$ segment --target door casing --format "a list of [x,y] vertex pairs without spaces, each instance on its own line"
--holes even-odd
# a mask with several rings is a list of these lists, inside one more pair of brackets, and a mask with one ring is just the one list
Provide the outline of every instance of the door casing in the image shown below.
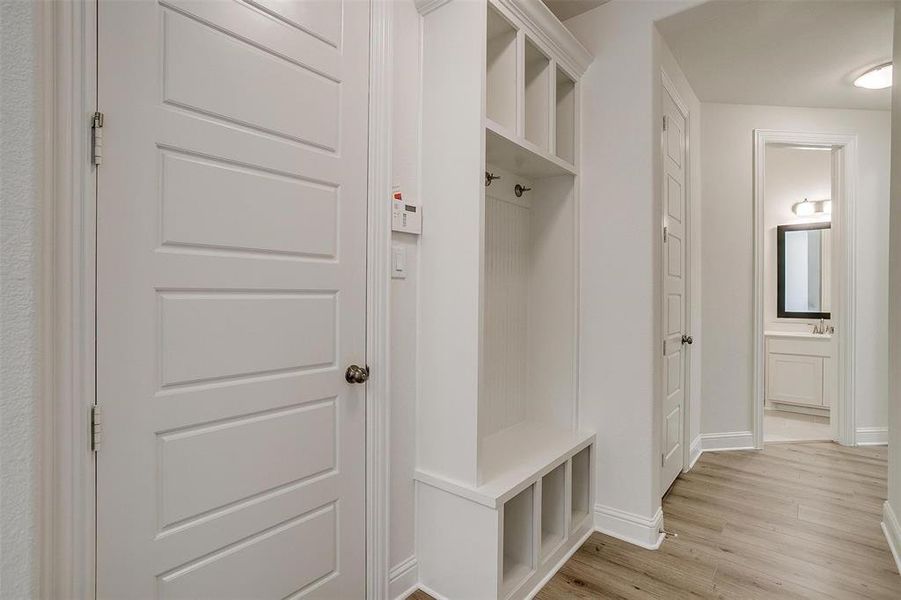
[[[692,282],[691,253],[691,241],[693,233],[691,214],[692,195],[691,174],[691,113],[666,71],[661,68],[661,94],[668,92],[685,119],[685,164],[684,168],[685,176],[684,212],[685,224],[684,236],[685,240],[684,249],[685,282],[683,316],[685,331],[690,336],[692,331],[691,312],[691,288]],[[682,439],[682,472],[688,471],[693,465],[692,449],[694,441],[691,437],[690,419],[692,410],[691,395],[691,370],[692,354],[690,350],[685,352],[683,380]],[[663,322],[663,301],[664,291],[663,287],[665,262],[665,248],[661,243],[659,279],[660,289],[658,301],[661,323]],[[656,405],[656,409],[662,422],[662,408],[664,404],[666,370],[661,365],[660,372],[660,386]],[[657,185],[660,192],[662,208],[665,180],[665,174],[661,168]],[[662,159],[665,152],[664,146],[665,138],[661,130],[659,152]],[[663,214],[661,210],[661,233],[665,224]],[[668,490],[661,487],[660,494],[665,494]],[[661,477],[662,466],[658,471],[658,477]],[[664,435],[661,429],[659,436]],[[660,340],[664,339],[661,332]]]
[[[96,593],[95,568],[95,480],[94,455],[90,450],[89,413],[95,397],[95,343],[96,175],[90,163],[90,116],[96,108],[97,0],[40,3],[44,131],[42,139],[45,211],[42,225],[44,258],[41,305],[43,353],[42,385],[45,391],[41,414],[41,483],[48,501],[40,508],[41,535],[38,556],[43,597],[94,597]],[[366,597],[380,600],[388,595],[388,514],[387,439],[390,212],[391,169],[391,40],[392,10],[389,3],[373,2],[370,9],[369,64],[369,126],[367,200],[366,351],[372,374],[366,389],[366,532]]]
[[836,238],[833,247],[838,250],[833,258],[833,269],[837,282],[834,304],[838,318],[834,320],[838,336],[836,367],[838,373],[836,396],[830,412],[833,439],[841,445],[856,446],[856,428],[854,386],[855,331],[854,326],[856,278],[855,235],[856,187],[858,156],[856,135],[754,129],[754,136],[754,346],[753,365],[754,387],[752,398],[752,432],[754,447],[763,450],[764,440],[763,423],[765,391],[764,289],[764,223],[763,219],[766,148],[768,144],[783,144],[833,148],[832,174],[833,180],[833,195],[838,194],[837,210],[832,213],[833,231]]

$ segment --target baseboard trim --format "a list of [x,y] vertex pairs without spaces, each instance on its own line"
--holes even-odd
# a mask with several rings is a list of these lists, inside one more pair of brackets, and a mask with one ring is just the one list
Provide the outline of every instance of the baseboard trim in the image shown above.
[[689,451],[689,461],[687,467],[682,471],[685,472],[691,470],[694,466],[701,455],[702,451],[702,436],[699,434],[691,443]]
[[418,562],[414,555],[389,570],[389,592],[388,597],[395,600],[401,600],[407,597],[419,588],[418,578]]
[[433,590],[427,586],[420,583],[416,588],[424,592],[436,600],[448,600],[448,598],[444,596]]
[[709,433],[701,435],[701,443],[702,451],[746,450],[755,448],[752,431],[739,431],[737,432]]
[[856,429],[856,443],[858,446],[881,445],[888,445],[888,427],[860,427]]
[[883,506],[883,519],[881,525],[885,536],[895,561],[896,567],[901,574],[901,526],[890,504],[887,500]]
[[607,506],[596,504],[594,508],[594,526],[597,531],[647,549],[655,550],[659,548],[665,536],[662,532],[663,526],[663,511],[660,507],[651,519]]

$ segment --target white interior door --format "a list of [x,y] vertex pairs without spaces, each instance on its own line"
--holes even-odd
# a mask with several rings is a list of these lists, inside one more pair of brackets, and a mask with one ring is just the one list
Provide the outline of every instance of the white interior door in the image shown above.
[[662,422],[662,456],[661,489],[667,490],[683,468],[683,431],[685,388],[685,342],[690,340],[685,337],[686,243],[685,237],[687,213],[685,199],[686,119],[668,91],[664,87],[662,101],[664,120],[663,142],[662,146],[663,172],[664,255],[663,260],[663,316],[664,392]]
[[98,454],[97,586],[99,598],[363,598],[364,590],[364,387],[344,382],[345,366],[364,363],[369,6],[356,1],[99,0],[99,108],[105,115],[104,159],[98,178],[97,400],[103,411],[103,443]]

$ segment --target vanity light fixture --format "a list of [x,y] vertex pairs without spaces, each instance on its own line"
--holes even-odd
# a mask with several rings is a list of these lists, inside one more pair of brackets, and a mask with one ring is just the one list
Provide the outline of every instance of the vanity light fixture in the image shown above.
[[815,201],[810,201],[806,198],[803,200],[793,205],[791,210],[798,216],[805,217],[817,214],[831,214],[832,210],[832,203],[831,199]]
[[861,88],[877,90],[888,88],[892,86],[893,72],[892,62],[888,62],[872,68],[854,80],[854,86]]
[[815,209],[814,204],[810,202],[806,197],[804,200],[800,202],[793,205],[792,209],[795,214],[799,216],[810,216],[815,213]]

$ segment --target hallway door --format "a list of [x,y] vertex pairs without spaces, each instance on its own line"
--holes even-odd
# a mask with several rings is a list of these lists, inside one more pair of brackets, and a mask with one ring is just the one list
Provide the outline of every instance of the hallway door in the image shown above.
[[345,367],[364,364],[369,8],[365,2],[99,0],[98,104],[104,115],[103,163],[98,170],[97,402],[103,413],[103,439],[97,455],[97,594],[99,598],[363,598],[365,590],[364,489],[365,386],[345,382]]
[[687,214],[685,181],[686,173],[686,117],[667,89],[662,87],[663,127],[662,155],[663,177],[662,185],[664,230],[663,241],[662,287],[663,293],[662,311],[663,349],[663,379],[661,491],[667,490],[683,468],[685,382],[686,374],[685,347],[692,341],[685,328],[686,302],[686,226]]

